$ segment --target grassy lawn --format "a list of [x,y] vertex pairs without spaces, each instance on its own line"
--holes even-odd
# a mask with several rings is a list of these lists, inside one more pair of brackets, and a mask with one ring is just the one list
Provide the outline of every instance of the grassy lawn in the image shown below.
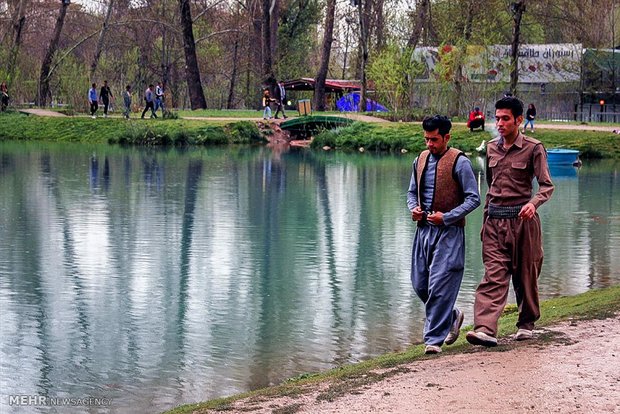
[[[365,150],[376,151],[400,151],[404,149],[413,152],[419,152],[425,148],[421,123],[384,123],[380,124],[356,123],[348,127],[324,132],[316,136],[312,143],[312,148],[321,148],[325,146],[347,150],[357,150],[362,146]],[[533,137],[543,142],[547,148],[561,147],[580,150],[582,158],[620,158],[620,136],[609,132],[537,129]],[[465,126],[457,125],[452,128],[451,145],[466,152],[474,152],[483,140],[489,141],[492,137],[488,132],[480,131],[471,132]]]
[[[356,364],[344,365],[322,373],[309,373],[287,380],[280,385],[196,404],[190,404],[178,407],[165,414],[205,413],[210,409],[227,410],[232,402],[250,397],[299,395],[309,391],[308,387],[320,382],[329,382],[330,386],[324,394],[326,399],[351,392],[367,384],[383,380],[388,376],[397,374],[400,370],[394,369],[379,375],[372,370],[397,367],[402,364],[409,363],[425,357],[423,344],[417,344],[401,352],[390,353]],[[554,298],[541,303],[541,318],[537,323],[538,328],[552,325],[567,320],[605,319],[620,311],[620,285],[609,288],[589,291],[580,295]],[[505,337],[516,333],[517,310],[515,305],[508,305],[500,319],[498,337]],[[462,334],[454,345],[444,347],[444,353],[459,353],[471,348]],[[508,351],[512,345],[501,344],[490,351],[501,352]],[[471,326],[462,328],[462,333],[470,330]],[[546,341],[544,335],[538,341]]]
[[[29,140],[45,140],[71,142],[77,141],[123,143],[143,145],[192,144],[209,144],[255,142],[263,140],[254,121],[234,121],[235,118],[247,118],[263,116],[259,111],[231,111],[207,110],[203,111],[183,111],[180,115],[202,116],[204,120],[173,119],[155,120],[134,118],[129,121],[119,117],[92,119],[86,116],[59,118],[30,116],[14,113],[0,114],[0,139]],[[404,150],[417,153],[425,148],[420,123],[371,123],[357,122],[350,126],[317,134],[312,144],[313,148],[329,147],[344,150],[357,150],[362,147],[369,151],[389,151],[398,152]],[[582,158],[620,158],[620,136],[608,132],[538,129],[533,136],[543,142],[547,148],[561,147],[580,150]],[[454,125],[452,132],[451,145],[471,154],[483,141],[492,138],[488,132],[470,132],[464,125]],[[214,117],[228,118],[232,120],[210,120]],[[320,114],[335,115],[339,113],[326,112]]]
[[213,121],[206,123],[202,121],[177,119],[173,120],[132,119],[128,121],[122,118],[102,118],[92,119],[88,117],[43,117],[14,114],[0,114],[0,140],[45,140],[61,142],[77,142],[114,143],[144,145],[222,144],[260,142],[263,138],[255,124],[248,121]]

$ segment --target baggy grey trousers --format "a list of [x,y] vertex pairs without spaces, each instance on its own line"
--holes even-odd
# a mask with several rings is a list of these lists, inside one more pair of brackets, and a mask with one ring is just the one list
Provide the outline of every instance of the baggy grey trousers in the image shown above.
[[452,226],[443,226],[423,225],[416,228],[412,252],[412,262],[411,279],[413,288],[419,298],[424,302],[426,318],[424,328],[424,344],[441,346],[449,332],[454,316],[453,310],[459,291],[463,276],[465,254],[464,227]]

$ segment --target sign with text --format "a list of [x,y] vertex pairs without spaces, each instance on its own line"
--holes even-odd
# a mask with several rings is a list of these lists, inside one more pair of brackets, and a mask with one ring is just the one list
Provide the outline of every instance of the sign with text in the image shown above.
[[[519,83],[525,83],[575,82],[580,80],[580,63],[583,49],[581,44],[538,44],[534,45],[521,45],[518,53]],[[507,45],[492,45],[490,46],[468,46],[462,60],[464,81],[473,82],[510,82],[510,59],[511,47]],[[446,45],[439,47],[426,47],[416,48],[413,54],[413,60],[422,63],[422,69],[416,80],[423,81],[452,80],[456,71],[456,65],[460,51],[451,45]]]

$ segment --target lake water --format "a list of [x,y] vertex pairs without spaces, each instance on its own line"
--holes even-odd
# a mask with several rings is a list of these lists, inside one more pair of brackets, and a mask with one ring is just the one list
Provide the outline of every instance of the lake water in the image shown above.
[[[155,150],[94,145],[0,142],[0,306],[1,412],[56,412],[55,408],[9,407],[10,395],[109,399],[106,407],[58,407],[58,412],[154,413],[178,405],[275,384],[287,378],[403,348],[422,339],[423,307],[412,291],[409,279],[411,241],[415,229],[405,205],[412,157],[301,151],[283,152],[249,147]],[[620,162],[616,161],[587,162],[578,172],[574,167],[552,168],[556,189],[553,199],[540,209],[544,230],[545,261],[539,285],[542,298],[573,294],[620,283]],[[466,272],[458,303],[471,324],[474,291],[482,275],[480,232],[482,208],[468,216]],[[472,158],[477,175],[481,179],[482,159]],[[485,194],[486,182],[480,180],[480,191]]]

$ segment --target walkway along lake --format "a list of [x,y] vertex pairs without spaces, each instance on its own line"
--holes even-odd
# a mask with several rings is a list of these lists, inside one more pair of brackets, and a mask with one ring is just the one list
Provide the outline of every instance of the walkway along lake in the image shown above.
[[[411,240],[415,229],[404,203],[413,155],[381,156],[303,151],[280,153],[264,148],[216,148],[155,150],[104,146],[4,142],[0,144],[0,312],[2,316],[0,342],[0,412],[9,411],[8,396],[14,394],[80,398],[89,397],[111,398],[105,413],[159,412],[179,404],[222,396],[279,382],[287,378],[407,347],[421,338],[424,310],[410,288],[409,275]],[[539,286],[543,299],[620,283],[620,161],[586,162],[579,171],[572,167],[552,168],[556,189],[553,199],[540,209],[544,229],[545,261]],[[466,273],[458,303],[466,311],[466,323],[471,323],[473,292],[482,275],[479,235],[482,208],[468,217]],[[483,195],[482,159],[473,158]]]

